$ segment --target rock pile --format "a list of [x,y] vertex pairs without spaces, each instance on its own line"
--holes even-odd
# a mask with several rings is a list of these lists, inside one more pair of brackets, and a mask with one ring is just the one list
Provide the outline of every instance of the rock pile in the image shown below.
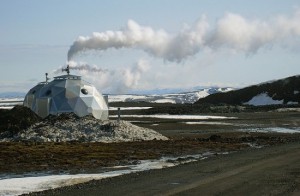
[[11,138],[6,138],[1,141],[25,141],[48,142],[61,142],[70,141],[93,142],[113,142],[132,141],[155,140],[167,140],[168,138],[153,130],[136,126],[130,123],[131,122],[121,121],[119,122],[110,120],[104,121],[98,120],[90,116],[79,118],[74,114],[71,113],[67,114],[61,114],[57,116],[50,116],[40,122],[35,123],[27,129],[20,132]]

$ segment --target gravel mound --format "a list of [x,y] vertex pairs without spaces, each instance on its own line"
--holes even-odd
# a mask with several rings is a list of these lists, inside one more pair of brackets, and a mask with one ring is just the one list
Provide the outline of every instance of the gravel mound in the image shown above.
[[27,129],[20,132],[12,138],[6,138],[1,141],[24,141],[47,142],[62,142],[69,141],[92,142],[116,142],[133,141],[156,140],[168,140],[168,138],[153,130],[136,126],[126,121],[121,121],[119,122],[110,120],[104,121],[98,120],[91,116],[87,116],[79,118],[74,114],[61,114],[57,116],[50,116],[40,122],[34,124]]

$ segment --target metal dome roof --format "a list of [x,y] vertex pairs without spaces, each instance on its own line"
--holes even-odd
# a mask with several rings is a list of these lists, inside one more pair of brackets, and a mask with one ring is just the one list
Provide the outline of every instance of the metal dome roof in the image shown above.
[[24,102],[24,106],[29,108],[40,116],[44,118],[50,114],[55,115],[61,113],[68,113],[72,112],[80,117],[88,115],[91,115],[98,119],[104,120],[108,119],[108,107],[107,102],[100,92],[91,84],[81,79],[81,76],[72,75],[68,74],[69,75],[56,76],[50,83],[46,78],[46,82],[42,82],[38,84],[28,91],[25,97]]

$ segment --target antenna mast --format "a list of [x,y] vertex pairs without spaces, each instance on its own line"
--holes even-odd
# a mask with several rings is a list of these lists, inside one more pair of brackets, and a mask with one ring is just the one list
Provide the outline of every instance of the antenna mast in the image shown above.
[[45,73],[46,79],[46,83],[48,83],[48,80],[51,78],[48,78],[48,73]]
[[69,76],[70,72],[69,65],[67,65],[67,68],[63,69],[62,70],[62,71],[66,71]]

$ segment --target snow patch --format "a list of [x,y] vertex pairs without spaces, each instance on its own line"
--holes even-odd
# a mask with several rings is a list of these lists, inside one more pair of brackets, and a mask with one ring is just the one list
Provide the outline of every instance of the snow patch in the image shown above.
[[289,105],[293,105],[298,104],[298,102],[294,102],[290,101],[286,104]]
[[30,177],[16,178],[4,179],[0,180],[0,195],[18,195],[50,189],[82,183],[94,180],[118,176],[125,174],[143,171],[154,169],[160,169],[168,167],[172,167],[184,163],[191,162],[208,158],[217,154],[228,154],[228,152],[220,153],[207,152],[202,154],[196,155],[189,155],[182,157],[164,157],[158,160],[144,160],[136,165],[132,165],[122,166],[126,169],[120,170],[112,171],[96,174],[87,174],[65,175],[56,175],[42,176]]
[[198,125],[196,124],[201,125],[234,125],[232,123],[218,122],[211,122],[204,121],[200,122],[182,122],[189,125]]
[[123,102],[135,100],[141,99],[145,99],[148,98],[144,95],[109,95],[108,98],[109,102]]
[[13,108],[15,106],[0,106],[0,109],[5,109],[9,110]]
[[278,108],[280,109],[276,109],[275,111],[280,112],[300,112],[300,108]]
[[287,133],[300,133],[300,128],[298,127],[293,128],[279,127],[268,127],[266,128],[256,128],[248,129],[244,129],[241,131],[256,132],[264,132],[262,133],[270,132]]
[[159,99],[157,100],[152,101],[150,102],[157,103],[170,103],[174,104],[177,102],[175,100],[169,99]]
[[120,108],[121,112],[123,110],[138,110],[149,109],[153,107],[110,107],[109,108],[110,111],[115,111],[119,109],[117,108]]
[[243,104],[250,105],[259,106],[266,105],[270,105],[283,104],[283,100],[274,100],[270,97],[266,94],[268,93],[261,93],[261,94],[254,96],[252,99],[245,103]]

